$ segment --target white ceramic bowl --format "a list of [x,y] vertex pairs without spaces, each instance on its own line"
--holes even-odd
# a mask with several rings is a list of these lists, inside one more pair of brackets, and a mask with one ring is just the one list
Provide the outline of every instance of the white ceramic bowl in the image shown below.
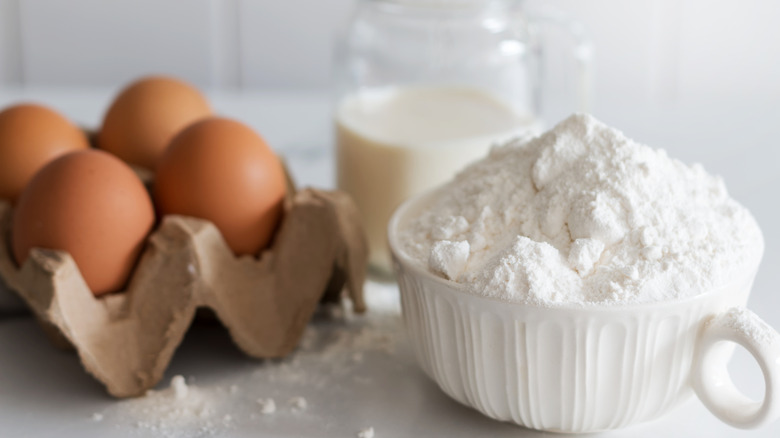
[[[763,250],[757,248],[755,267],[727,285],[690,299],[655,304],[614,307],[569,305],[552,308],[505,302],[471,293],[462,285],[436,276],[403,252],[398,230],[436,194],[430,193],[408,200],[395,213],[389,225],[389,242],[400,289],[404,320],[418,360],[424,371],[452,398],[498,420],[513,422],[534,429],[562,432],[588,432],[610,430],[660,417],[695,392],[706,406],[722,420],[736,427],[755,427],[776,418],[780,412],[780,336],[754,314],[744,309]],[[728,375],[726,365],[735,343],[741,344],[757,359],[767,384],[763,401],[754,403],[737,391]]]

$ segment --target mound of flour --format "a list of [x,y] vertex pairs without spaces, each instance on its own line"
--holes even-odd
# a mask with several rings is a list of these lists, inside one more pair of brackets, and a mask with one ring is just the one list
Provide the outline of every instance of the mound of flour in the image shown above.
[[696,295],[728,281],[754,265],[764,248],[760,229],[748,211],[729,197],[722,179],[707,174],[701,165],[688,166],[667,156],[666,152],[640,145],[588,115],[573,115],[545,134],[527,141],[516,140],[493,148],[488,157],[469,166],[439,190],[430,204],[400,232],[405,252],[437,274],[468,286],[472,292],[516,302],[531,302],[539,304],[576,303],[623,304],[665,301]]

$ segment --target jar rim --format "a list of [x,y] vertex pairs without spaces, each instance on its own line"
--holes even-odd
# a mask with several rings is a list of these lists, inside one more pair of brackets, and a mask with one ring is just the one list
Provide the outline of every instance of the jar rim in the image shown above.
[[364,0],[365,3],[374,3],[387,5],[392,7],[447,11],[455,11],[464,10],[473,11],[474,9],[499,6],[509,6],[513,0]]

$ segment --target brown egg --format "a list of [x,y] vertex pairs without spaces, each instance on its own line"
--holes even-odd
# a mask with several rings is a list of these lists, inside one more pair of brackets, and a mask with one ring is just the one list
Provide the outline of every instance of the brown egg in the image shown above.
[[88,150],[67,154],[51,162],[38,172],[23,192],[14,213],[12,227],[12,247],[15,258],[20,266],[25,262],[31,249],[37,247],[67,251],[72,256],[89,288],[97,295],[120,290],[125,284],[141,251],[146,237],[155,224],[154,209],[149,195],[141,181],[129,166],[110,154],[97,150]]
[[157,169],[154,190],[154,197],[160,214],[180,214],[206,219],[214,223],[221,232],[227,243],[237,255],[256,254],[269,244],[281,216],[285,189],[285,176],[280,161],[260,136],[247,126],[239,122],[223,118],[208,118],[191,125],[176,136],[161,160]]
[[155,76],[143,78],[132,83],[120,92],[108,110],[97,138],[98,147],[114,154],[128,163],[139,166],[154,169],[161,156],[175,134],[193,122],[210,115],[211,110],[205,97],[194,87],[180,80],[164,77]]
[[89,147],[88,139],[80,129],[54,110],[35,104],[20,104],[8,108],[0,112],[0,198],[14,202],[36,172],[51,160],[65,153]]

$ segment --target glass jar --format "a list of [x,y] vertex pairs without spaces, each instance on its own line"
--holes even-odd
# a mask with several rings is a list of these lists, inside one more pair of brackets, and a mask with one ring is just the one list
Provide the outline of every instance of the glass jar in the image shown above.
[[[335,112],[337,186],[352,195],[363,217],[371,251],[370,262],[376,268],[389,272],[390,262],[386,242],[386,227],[393,210],[407,198],[445,182],[468,163],[485,155],[492,144],[517,136],[538,132],[541,128],[540,114],[544,87],[542,26],[548,28],[547,23],[529,21],[511,0],[361,0],[337,51],[335,78],[338,97]],[[580,37],[574,37],[575,48],[585,45]]]

